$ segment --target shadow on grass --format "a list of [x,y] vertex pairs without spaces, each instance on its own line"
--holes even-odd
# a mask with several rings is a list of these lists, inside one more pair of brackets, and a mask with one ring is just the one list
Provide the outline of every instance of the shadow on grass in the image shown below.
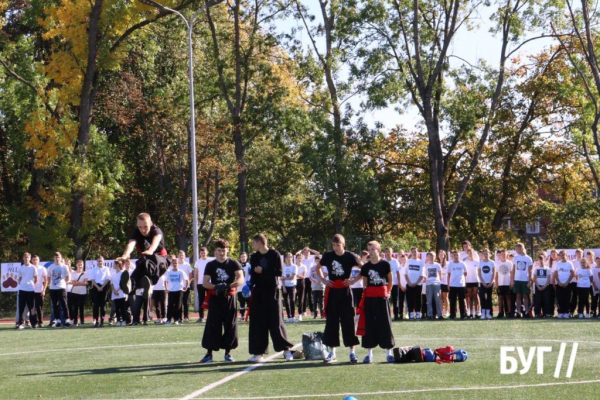
[[[55,371],[39,373],[22,374],[17,376],[26,377],[48,375],[55,377],[68,377],[92,375],[135,374],[148,374],[154,376],[177,374],[186,374],[219,373],[227,375],[242,371],[255,364],[248,362],[235,362],[234,364],[228,363],[213,363],[209,364],[189,363],[183,363],[137,366],[130,366],[99,368]],[[270,361],[256,368],[260,370],[297,370],[307,368],[317,368],[322,367],[327,368],[350,365],[350,363],[343,362],[332,364],[326,364],[320,361],[305,361],[305,360],[290,362],[286,362],[282,359],[281,361]]]

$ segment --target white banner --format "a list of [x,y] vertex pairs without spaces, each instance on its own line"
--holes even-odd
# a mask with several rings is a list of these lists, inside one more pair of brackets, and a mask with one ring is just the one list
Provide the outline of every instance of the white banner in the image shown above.
[[1,292],[18,292],[18,270],[21,264],[22,263],[1,263]]

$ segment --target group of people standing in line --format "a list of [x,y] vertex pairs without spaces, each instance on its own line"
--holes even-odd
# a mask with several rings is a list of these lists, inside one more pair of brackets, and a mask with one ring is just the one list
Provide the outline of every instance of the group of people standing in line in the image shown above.
[[[326,320],[322,343],[332,348],[324,362],[329,363],[337,361],[336,348],[340,346],[340,326],[344,346],[348,347],[350,362],[358,363],[355,348],[359,343],[358,336],[362,336],[362,346],[369,351],[362,362],[369,363],[373,361],[373,348],[379,346],[387,351],[387,360],[393,362],[391,351],[395,344],[391,321],[404,319],[406,309],[409,320],[457,318],[457,303],[461,318],[492,319],[492,292],[497,291],[499,310],[495,317],[554,317],[554,304],[558,301],[558,318],[571,318],[577,306],[579,319],[596,316],[600,280],[600,257],[577,249],[574,260],[568,261],[566,252],[550,251],[548,256],[540,254],[534,262],[525,252],[523,244],[517,242],[514,253],[498,249],[493,261],[489,249],[476,252],[466,240],[461,251],[451,250],[449,259],[444,251],[426,253],[423,260],[416,248],[395,255],[391,247],[383,249],[377,241],[370,242],[360,256],[346,250],[344,237],[336,233],[331,242],[333,250],[322,255],[308,248],[283,257],[269,246],[265,234],[257,234],[252,240],[253,254],[242,253],[239,261],[229,258],[229,242],[220,239],[215,242],[214,259],[209,260],[207,248],[202,248],[193,269],[185,260],[184,251],[168,257],[162,232],[151,220],[149,214],[139,214],[137,226],[123,254],[108,268],[101,257],[94,268],[84,272],[83,261],[77,261],[75,270],[71,270],[58,251],[48,269],[39,265],[39,257],[25,254],[19,272],[19,299],[17,327],[22,329],[27,308],[32,327],[42,327],[43,305],[46,288],[50,293],[52,309],[51,327],[83,323],[86,289],[89,284],[93,305],[93,327],[103,327],[109,291],[111,310],[109,321],[117,326],[147,324],[151,303],[155,311],[155,323],[176,324],[189,320],[190,289],[195,281],[200,308],[198,323],[204,321],[205,308],[208,312],[202,342],[207,352],[200,362],[212,362],[214,351],[225,350],[225,361],[234,361],[231,351],[238,346],[237,323],[249,320],[249,350],[252,361],[261,361],[268,350],[268,339],[270,334],[275,351],[283,351],[286,360],[292,360],[292,344],[288,341],[283,314],[284,304],[288,323],[302,321],[307,305],[314,319],[319,315]],[[134,264],[129,257],[136,248],[141,256]]]

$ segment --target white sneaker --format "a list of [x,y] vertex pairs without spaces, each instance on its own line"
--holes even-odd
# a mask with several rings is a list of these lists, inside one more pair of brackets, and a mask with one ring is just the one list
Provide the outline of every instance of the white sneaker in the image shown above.
[[302,315],[298,315],[300,316],[298,317],[296,322],[301,321],[302,321],[303,313]]
[[293,354],[290,350],[286,350],[284,353],[285,359],[287,361],[293,361]]
[[175,325],[179,325],[180,324],[179,321],[175,321],[174,324]]
[[585,318],[588,319],[590,319],[590,315],[589,314],[585,314]]
[[252,362],[264,362],[264,359],[262,355],[254,355],[247,361]]
[[171,326],[172,325],[171,321],[166,321],[168,322],[164,323],[164,325]]
[[579,319],[583,319],[584,317],[584,315],[583,314],[579,314],[578,317]]
[[485,314],[481,314],[480,316],[479,314],[479,317],[481,320],[485,320],[486,319],[486,315]]

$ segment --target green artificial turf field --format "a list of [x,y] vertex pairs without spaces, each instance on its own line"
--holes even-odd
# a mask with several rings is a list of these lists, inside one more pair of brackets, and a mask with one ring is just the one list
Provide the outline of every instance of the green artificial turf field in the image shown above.
[[[316,361],[285,362],[280,356],[194,397],[199,399],[272,398],[321,398],[342,399],[350,393],[358,399],[405,398],[423,398],[478,399],[484,398],[529,399],[567,398],[572,399],[600,399],[600,320],[505,320],[475,321],[397,322],[393,324],[397,346],[417,345],[434,348],[450,345],[469,351],[469,359],[463,363],[437,365],[433,363],[405,364],[385,364],[385,351],[375,349],[375,362],[370,365],[349,365],[347,349],[338,349],[338,363],[329,365]],[[232,353],[237,362],[229,364],[222,363],[223,352],[215,353],[215,363],[202,365],[197,362],[204,353],[200,345],[204,324],[191,324],[176,326],[124,327],[49,329],[15,331],[11,325],[0,325],[0,397],[8,399],[155,399],[159,398],[180,399],[247,368],[248,324],[239,324],[240,347]],[[524,346],[527,353],[530,346],[552,346],[552,352],[545,354],[543,375],[537,375],[536,360],[527,374],[500,375],[500,350],[502,346]],[[288,325],[288,336],[293,343],[300,343],[302,332],[323,330],[323,321],[311,321]],[[559,379],[553,377],[561,341],[569,341]],[[565,377],[573,341],[580,343],[571,379]],[[361,361],[367,351],[358,347],[357,353]]]

